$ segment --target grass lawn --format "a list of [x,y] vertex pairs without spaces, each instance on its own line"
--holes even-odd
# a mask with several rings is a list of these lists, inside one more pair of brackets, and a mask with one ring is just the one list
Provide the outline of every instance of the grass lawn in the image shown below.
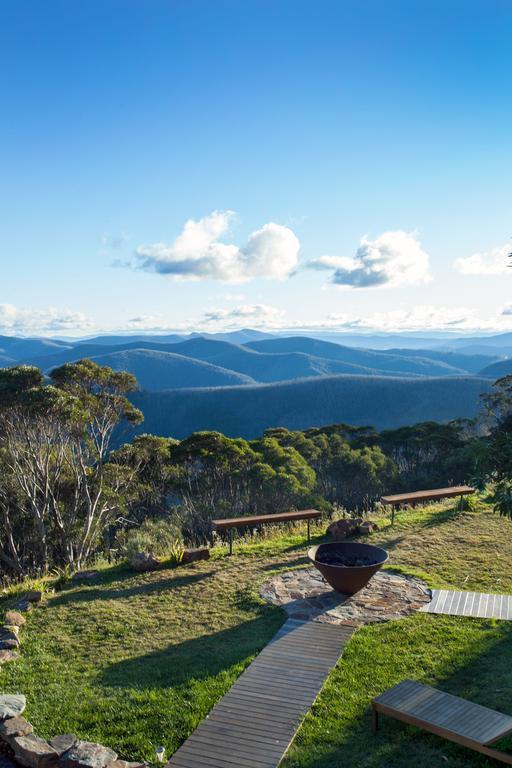
[[[122,567],[104,569],[94,584],[70,585],[50,596],[31,615],[22,631],[22,658],[1,671],[0,688],[4,691],[23,691],[28,697],[27,715],[40,735],[47,737],[66,732],[113,747],[123,758],[154,760],[154,747],[163,744],[169,756],[190,733],[285,620],[282,612],[258,599],[257,586],[276,571],[304,565],[306,547],[302,530],[236,546],[232,559],[217,555],[208,562],[136,576]],[[403,620],[361,629],[354,636],[302,727],[283,765],[291,767],[378,766],[427,768],[493,765],[488,759],[384,718],[378,735],[370,732],[369,704],[371,697],[408,675],[512,714],[512,626],[506,623],[418,614]],[[512,593],[512,524],[496,516],[482,503],[476,511],[459,514],[451,502],[400,513],[393,529],[385,523],[372,540],[389,548],[393,566],[425,576],[431,585]]]

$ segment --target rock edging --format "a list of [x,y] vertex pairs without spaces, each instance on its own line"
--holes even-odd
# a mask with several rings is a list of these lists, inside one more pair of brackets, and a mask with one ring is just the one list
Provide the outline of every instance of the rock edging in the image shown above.
[[26,705],[26,698],[21,694],[0,694],[0,740],[6,744],[12,753],[12,759],[4,757],[2,761],[3,768],[8,768],[16,763],[24,768],[146,768],[147,763],[120,761],[116,752],[100,744],[84,741],[72,734],[59,735],[47,741],[34,733],[32,724],[22,716]]
[[[117,753],[103,745],[81,740],[73,734],[58,735],[47,741],[36,735],[31,723],[22,716],[26,706],[26,697],[22,694],[0,694],[0,741],[5,745],[12,758],[6,757],[0,743],[1,768],[15,768],[15,763],[26,768],[146,768],[147,763],[129,762],[118,759]],[[25,613],[31,610],[43,598],[40,590],[31,590],[16,602],[13,609],[5,611],[3,623],[0,627],[0,665],[17,660],[20,655],[19,650],[20,644],[19,631],[26,623]]]

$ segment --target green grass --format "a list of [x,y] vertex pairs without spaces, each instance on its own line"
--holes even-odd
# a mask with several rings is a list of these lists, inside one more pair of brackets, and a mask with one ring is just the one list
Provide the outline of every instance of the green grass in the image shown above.
[[[285,620],[281,610],[265,604],[258,597],[258,585],[277,571],[305,565],[304,528],[282,534],[273,529],[262,541],[237,543],[232,559],[217,554],[209,561],[139,576],[122,567],[104,568],[95,584],[67,585],[31,613],[22,634],[22,658],[0,672],[1,690],[25,692],[28,699],[27,714],[39,734],[46,737],[67,732],[113,747],[123,758],[154,760],[154,747],[163,744],[169,756],[191,732]],[[413,754],[415,768],[450,766],[490,766],[489,761],[435,738],[385,719],[377,736],[370,732],[369,705],[371,697],[408,675],[490,706],[512,712],[512,627],[504,623],[417,614],[404,620],[362,629],[355,634],[304,724],[285,761],[286,768],[326,768],[331,765],[409,767]],[[453,504],[445,503],[400,513],[394,528],[383,518],[380,530],[371,540],[389,547],[393,566],[408,572],[424,574],[431,585],[512,593],[512,575],[508,566],[512,555],[511,522],[495,517],[483,503],[474,511],[458,514]]]

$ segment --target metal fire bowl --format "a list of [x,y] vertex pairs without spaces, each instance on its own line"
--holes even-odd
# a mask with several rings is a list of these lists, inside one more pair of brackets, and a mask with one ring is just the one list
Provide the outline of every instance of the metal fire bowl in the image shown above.
[[[308,557],[335,591],[345,594],[354,594],[363,588],[388,559],[388,553],[380,547],[362,543],[332,542],[318,545],[309,549]],[[319,553],[334,550],[343,555],[371,558],[377,562],[373,565],[361,566],[344,566],[332,565],[320,562],[316,558]]]

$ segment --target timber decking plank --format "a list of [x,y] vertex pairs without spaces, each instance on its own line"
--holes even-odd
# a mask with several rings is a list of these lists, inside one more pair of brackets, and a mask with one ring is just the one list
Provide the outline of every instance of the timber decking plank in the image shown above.
[[506,620],[512,620],[512,596],[506,595],[468,592],[453,590],[432,590],[432,601],[421,608],[421,612],[480,618],[492,618]]
[[462,486],[455,486],[444,488],[426,490],[407,493],[389,495],[381,497],[381,502],[386,505],[392,505],[396,506],[401,504],[412,503],[412,504],[449,498],[471,494],[475,492],[475,488],[466,485]]
[[339,659],[344,646],[353,633],[354,629],[328,623],[287,621],[267,646],[244,672],[193,733],[170,759],[166,768],[258,768],[276,768],[287,750],[303,717],[317,697],[329,672]]
[[430,725],[447,730],[458,736],[475,741],[481,744],[487,744],[501,738],[512,730],[512,717],[447,693],[410,681],[405,682],[376,698],[374,703],[395,710],[403,715],[421,720]]

